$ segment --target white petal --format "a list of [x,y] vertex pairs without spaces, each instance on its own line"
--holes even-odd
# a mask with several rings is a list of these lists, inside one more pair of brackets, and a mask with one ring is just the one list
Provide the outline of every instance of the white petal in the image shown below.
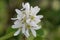
[[43,15],[40,15],[36,16],[36,19],[40,19],[43,18]]
[[31,5],[31,11],[30,15],[34,15],[33,16],[37,14],[35,14],[35,10]]
[[12,25],[12,28],[19,28],[23,25],[22,24],[19,20],[16,20],[14,23],[14,25]]
[[26,8],[24,9],[29,10],[30,9],[30,5],[27,1],[27,4],[26,2],[24,6],[24,3],[22,3],[23,8]]
[[20,33],[20,29],[18,30],[14,33],[14,36],[16,36]]
[[35,29],[34,30],[42,29],[40,28],[42,27],[37,25],[31,28]]
[[12,28],[18,28],[22,27],[22,23],[19,23],[12,25]]
[[39,16],[35,16],[34,21],[36,23],[38,23],[42,21],[40,19],[44,17],[41,15],[37,15]]
[[17,20],[17,18],[11,18],[11,20]]
[[17,19],[20,20],[22,19],[22,15],[17,15]]
[[22,33],[25,33],[25,24],[22,24]]
[[15,9],[15,11],[16,11],[18,15],[23,13],[18,9]]
[[36,15],[40,10],[40,7],[39,9],[37,5],[36,7],[34,7]]
[[22,6],[24,9],[25,7],[24,2],[23,1]]
[[24,34],[27,38],[30,36],[29,33],[28,28]]
[[17,20],[13,23],[15,24],[19,24],[19,22],[21,21]]
[[19,26],[17,25],[12,25],[12,28],[19,28]]
[[38,18],[34,18],[34,20],[33,20],[36,24],[42,21]]
[[35,8],[31,7],[31,12],[36,15],[40,10],[40,8],[38,8],[38,6],[33,7]]
[[17,15],[17,19],[20,20],[22,20],[25,16],[25,14],[20,14],[22,15]]
[[36,37],[36,31],[35,30],[31,28],[31,31],[34,37]]
[[16,9],[14,10],[16,11],[18,15],[17,14],[17,19],[21,20],[21,19],[25,17],[25,16],[20,10]]
[[37,24],[35,22],[31,21],[30,24],[31,26],[35,26]]
[[34,22],[31,22],[31,19],[27,19],[26,21],[28,25],[29,24],[31,26],[35,25],[34,24]]
[[26,22],[31,26],[35,26],[36,24],[36,22],[35,21],[31,21],[29,18]]
[[27,19],[26,22],[29,23],[30,23],[30,20],[32,19]]

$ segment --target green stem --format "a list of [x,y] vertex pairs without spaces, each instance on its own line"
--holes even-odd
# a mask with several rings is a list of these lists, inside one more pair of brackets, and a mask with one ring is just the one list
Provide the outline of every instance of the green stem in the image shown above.
[[0,40],[5,40],[9,38],[13,37],[14,32],[11,32],[11,33],[4,35],[6,36],[0,37]]

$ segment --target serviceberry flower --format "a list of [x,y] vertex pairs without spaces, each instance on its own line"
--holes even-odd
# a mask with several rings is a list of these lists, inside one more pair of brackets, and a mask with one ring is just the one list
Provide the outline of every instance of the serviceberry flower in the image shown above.
[[41,22],[41,18],[43,18],[43,15],[37,15],[37,14],[40,10],[41,9],[37,6],[33,7],[29,5],[31,4],[27,3],[24,3],[26,4],[22,3],[22,7],[24,8],[20,9],[22,10],[16,9],[15,10],[17,14],[17,18],[11,18],[11,20],[15,20],[14,25],[12,25],[12,28],[17,29],[15,28],[19,29],[14,33],[14,36],[17,36],[22,30],[22,32],[27,38],[30,36],[29,32],[30,34],[30,30],[35,38],[36,36],[36,30],[40,29],[41,27],[42,26],[37,24],[40,22]]

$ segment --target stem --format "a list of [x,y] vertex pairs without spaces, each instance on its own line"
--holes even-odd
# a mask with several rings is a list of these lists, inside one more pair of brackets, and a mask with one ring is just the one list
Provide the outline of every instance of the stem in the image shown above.
[[26,36],[21,33],[18,37],[18,40],[26,40]]
[[22,39],[25,40],[26,40],[26,38],[24,34]]
[[0,37],[0,40],[5,40],[9,38],[13,37],[14,32],[11,32],[11,33],[4,35],[6,36]]

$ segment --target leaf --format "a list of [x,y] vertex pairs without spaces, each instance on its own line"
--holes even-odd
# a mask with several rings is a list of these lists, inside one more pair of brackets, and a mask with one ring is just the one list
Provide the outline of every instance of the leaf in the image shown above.
[[42,36],[44,33],[42,29],[38,30],[37,31],[37,37],[33,39],[36,40],[42,40],[43,39]]
[[0,37],[0,40],[5,40],[14,36],[13,35],[14,32],[11,32],[11,33],[4,35],[6,36]]
[[0,37],[0,40],[5,40],[10,38],[13,37],[16,30],[15,30],[10,27],[7,29],[7,30],[6,34],[4,36]]
[[43,38],[38,36],[33,40],[43,40]]
[[34,40],[34,37],[31,33],[30,36],[26,39],[29,40]]
[[38,30],[37,31],[37,36],[42,36],[44,33],[42,29]]
[[13,32],[17,30],[18,29],[13,29],[10,27],[8,27],[6,33],[7,34],[11,32]]

